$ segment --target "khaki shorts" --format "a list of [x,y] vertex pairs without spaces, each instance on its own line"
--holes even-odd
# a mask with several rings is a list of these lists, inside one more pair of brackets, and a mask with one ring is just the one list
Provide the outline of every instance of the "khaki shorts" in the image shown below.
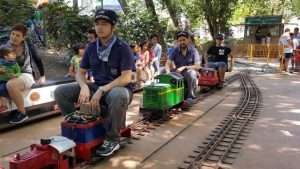
[[32,74],[27,73],[23,73],[17,78],[20,79],[24,82],[25,88],[26,89],[30,89],[35,82]]

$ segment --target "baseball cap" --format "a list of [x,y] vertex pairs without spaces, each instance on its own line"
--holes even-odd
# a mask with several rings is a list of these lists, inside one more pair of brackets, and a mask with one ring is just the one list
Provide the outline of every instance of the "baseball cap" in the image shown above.
[[104,9],[100,9],[96,11],[95,16],[95,21],[99,19],[101,19],[105,20],[109,22],[113,25],[115,25],[117,22],[118,17],[116,13],[117,12],[112,11],[114,10]]
[[176,33],[176,37],[177,39],[182,36],[183,36],[187,38],[189,37],[189,33],[186,31],[179,31]]
[[215,38],[215,39],[220,40],[224,40],[224,35],[222,34],[217,34]]

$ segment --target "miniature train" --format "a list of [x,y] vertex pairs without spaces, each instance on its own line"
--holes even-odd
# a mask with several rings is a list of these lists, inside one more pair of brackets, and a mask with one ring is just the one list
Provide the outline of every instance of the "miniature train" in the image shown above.
[[[41,144],[34,144],[30,146],[30,150],[22,154],[17,154],[10,160],[9,165],[9,169],[54,169],[65,169],[78,168],[82,163],[79,162],[86,161],[90,162],[95,158],[101,158],[96,155],[95,151],[103,142],[105,134],[105,129],[103,125],[105,120],[104,119],[87,114],[78,113],[73,115],[78,119],[85,119],[81,121],[79,120],[66,120],[61,123],[61,136],[54,136],[47,139],[41,139]],[[130,128],[125,128],[120,131],[121,137],[126,138],[131,138],[131,132]],[[84,116],[85,117],[77,118],[80,116]]]
[[[169,74],[162,74],[155,77],[156,81],[150,85],[144,87],[143,92],[143,99],[142,104],[140,110],[141,114],[146,118],[155,119],[165,117],[166,113],[170,110],[174,108],[178,108],[187,109],[188,105],[185,100],[185,96],[187,89],[184,81],[184,77],[178,73],[173,72]],[[219,83],[219,79],[216,70],[207,68],[203,68],[199,70],[198,86],[202,86],[209,87],[216,87]]]

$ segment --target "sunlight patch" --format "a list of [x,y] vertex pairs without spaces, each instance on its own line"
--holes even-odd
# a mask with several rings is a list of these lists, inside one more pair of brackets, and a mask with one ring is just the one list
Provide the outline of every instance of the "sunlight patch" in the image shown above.
[[290,131],[284,130],[280,130],[280,132],[286,136],[293,137],[291,136],[295,136],[289,132]]
[[294,113],[300,114],[300,109],[293,109],[289,110],[289,112]]
[[248,146],[249,149],[258,150],[262,150],[262,147],[256,144],[253,144]]
[[300,126],[300,121],[290,120],[285,120],[282,122],[290,123],[291,124]]
[[280,153],[289,152],[295,152],[300,153],[300,149],[298,148],[286,147],[285,147],[278,149],[279,154]]

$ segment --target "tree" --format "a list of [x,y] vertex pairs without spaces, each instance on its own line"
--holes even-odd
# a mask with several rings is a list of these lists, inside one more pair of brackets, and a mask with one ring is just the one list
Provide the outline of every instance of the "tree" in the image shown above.
[[299,17],[300,9],[300,1],[298,0],[292,0],[293,10],[293,12],[294,10],[296,14],[297,13]]
[[68,47],[72,47],[75,43],[84,42],[87,40],[85,34],[88,29],[92,28],[93,24],[93,19],[87,16],[83,16],[79,15],[79,10],[75,8],[69,6],[62,2],[53,2],[55,3],[48,4],[44,10],[45,14],[45,27],[48,34],[48,39],[53,46],[59,48]]
[[147,9],[151,14],[153,18],[153,22],[152,24],[156,25],[156,32],[158,32],[160,37],[161,43],[163,48],[165,48],[166,44],[164,40],[164,35],[163,37],[165,30],[161,25],[159,21],[159,19],[155,9],[155,6],[153,0],[145,0],[145,2]]
[[166,6],[170,16],[171,16],[171,18],[175,27],[178,28],[179,28],[179,24],[178,19],[179,21],[179,16],[181,9],[178,5],[175,4],[177,4],[176,0],[162,0],[162,3]]
[[[273,15],[283,15],[284,18],[287,19],[292,15],[292,10],[293,6],[291,0],[239,0],[232,18],[231,19],[231,23],[234,24],[238,24],[243,22],[245,17],[248,16],[254,16]],[[295,2],[300,2],[296,0]]]
[[154,23],[154,18],[151,13],[150,13],[146,10],[141,9],[137,2],[131,4],[127,11],[127,14],[121,15],[120,19],[120,23],[118,26],[118,34],[124,39],[130,43],[134,43],[136,42],[138,43],[143,40],[147,40],[151,34],[156,32],[157,31],[157,27]]
[[34,8],[32,4],[31,0],[0,0],[0,25],[7,26],[11,26],[17,23],[24,23],[33,16],[34,12]]
[[228,31],[229,25],[229,21],[232,16],[238,0],[204,0],[198,1],[200,0],[194,0],[195,6],[196,4],[199,8],[198,12],[199,11],[202,11],[205,19],[207,21],[210,33],[212,37],[214,37],[219,33],[225,33]]
[[159,20],[156,12],[155,7],[153,0],[145,0],[145,2],[147,9],[151,14],[153,17],[155,23],[153,23],[159,25]]
[[128,14],[128,7],[129,9],[128,4],[126,0],[119,0],[120,6],[121,4],[122,9],[125,14]]

